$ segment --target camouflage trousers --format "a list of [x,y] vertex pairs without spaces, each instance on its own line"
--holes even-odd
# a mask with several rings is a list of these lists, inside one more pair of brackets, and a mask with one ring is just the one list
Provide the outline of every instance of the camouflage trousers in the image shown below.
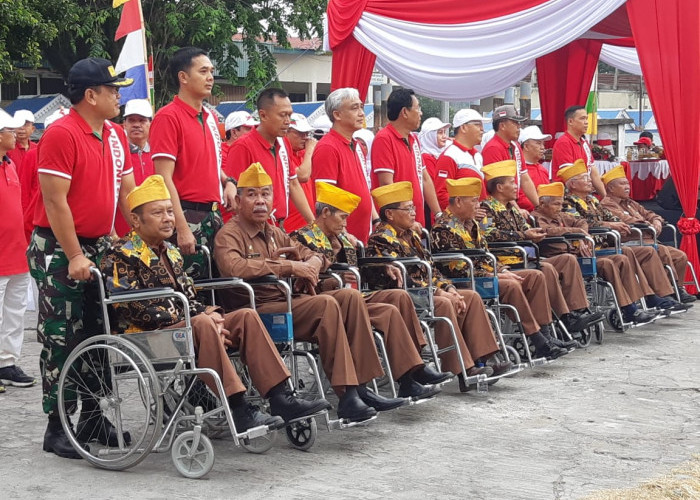
[[[184,215],[193,234],[196,244],[206,246],[213,257],[214,243],[214,238],[216,234],[223,225],[222,216],[218,209],[214,211],[203,211],[184,209]],[[188,275],[194,279],[205,279],[209,277],[209,270],[207,258],[202,252],[198,252],[192,255],[183,255],[184,261],[184,270]],[[171,237],[170,242],[177,246],[177,232]],[[212,260],[212,276],[217,277],[218,273]]]
[[[42,405],[45,413],[57,415],[58,407],[58,381],[65,362],[73,349],[82,341],[91,336],[103,333],[103,318],[97,282],[76,281],[68,277],[68,259],[54,236],[45,233],[37,234],[36,228],[32,234],[27,254],[31,277],[35,279],[38,289],[38,338],[43,344],[40,359],[43,395]],[[110,244],[107,237],[87,242],[81,241],[81,247],[85,256],[97,265]]]

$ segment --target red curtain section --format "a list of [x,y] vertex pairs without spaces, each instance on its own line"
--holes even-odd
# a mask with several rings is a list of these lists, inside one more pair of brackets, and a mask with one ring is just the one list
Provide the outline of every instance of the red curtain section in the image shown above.
[[553,136],[558,132],[566,131],[566,126],[564,116],[565,109],[573,105],[585,105],[587,100],[602,45],[601,40],[579,39],[555,51],[539,58],[536,62],[540,104],[542,112],[542,128],[544,132]]
[[328,35],[330,48],[334,51],[334,58],[336,47],[347,39],[351,37],[353,31],[366,7],[369,0],[329,0],[327,8]]
[[606,18],[590,29],[592,31],[614,37],[631,37],[632,33],[627,13],[626,7],[623,5],[616,10]]
[[[700,77],[700,3],[696,0],[627,0],[627,9],[652,107],[663,143],[664,149],[685,215],[689,218],[695,218],[700,172],[700,112],[700,94],[697,89]],[[680,245],[697,271],[699,262],[695,235],[697,220],[680,219],[679,226],[684,235]]]
[[331,91],[336,90],[338,88],[350,87],[358,89],[360,94],[360,99],[365,100],[369,83],[377,56],[367,49],[357,41],[354,37],[351,36],[333,50],[331,83]]

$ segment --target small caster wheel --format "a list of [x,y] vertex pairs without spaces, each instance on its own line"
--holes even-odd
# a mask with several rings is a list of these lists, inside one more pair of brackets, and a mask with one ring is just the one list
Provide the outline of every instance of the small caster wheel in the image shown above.
[[506,345],[506,349],[508,353],[508,357],[511,362],[515,365],[519,365],[522,361],[522,359],[520,355],[516,349],[512,346],[508,345]]
[[[212,469],[214,462],[214,450],[210,440],[205,435],[191,431],[185,431],[176,437],[171,448],[171,458],[178,472],[184,477],[196,479],[203,477]],[[196,434],[200,435],[196,438]]]
[[291,424],[286,427],[286,434],[288,442],[295,448],[302,451],[307,451],[314,445],[317,434],[317,424],[314,418],[309,418],[309,419],[297,421]]
[[250,453],[259,454],[265,453],[272,448],[276,440],[277,432],[271,432],[266,435],[250,439],[241,439],[239,442],[242,447]]
[[604,336],[604,332],[605,328],[603,322],[600,322],[595,325],[595,329],[594,334],[595,332],[596,342],[599,344],[603,344]]
[[610,325],[615,331],[620,332],[625,331],[622,325],[621,320],[615,309],[610,309],[607,313],[607,320]]

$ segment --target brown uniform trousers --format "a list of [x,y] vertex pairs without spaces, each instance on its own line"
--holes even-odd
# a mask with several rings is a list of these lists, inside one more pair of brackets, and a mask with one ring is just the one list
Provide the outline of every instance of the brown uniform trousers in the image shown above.
[[515,270],[514,273],[524,278],[522,282],[510,279],[499,279],[499,298],[502,303],[511,305],[516,308],[526,335],[537,333],[542,325],[546,325],[552,323],[551,306],[548,294],[542,292],[547,288],[545,275],[541,271],[535,270]]
[[[224,328],[229,331],[227,338],[232,343],[231,347],[239,351],[243,363],[247,366],[254,385],[263,397],[275,386],[289,378],[290,374],[280,357],[276,348],[268,334],[257,313],[251,309],[240,309],[224,315]],[[246,389],[229,358],[222,337],[218,332],[218,328],[211,316],[203,313],[191,318],[193,340],[197,354],[197,367],[202,368],[210,368],[219,374],[226,396],[246,391]],[[214,393],[219,394],[213,379],[207,374],[200,377]],[[184,326],[184,321],[176,324],[170,328]]]
[[561,254],[549,258],[541,264],[541,270],[545,275],[547,283],[547,290],[552,308],[559,317],[572,311],[589,307],[584,283],[579,264],[575,256],[571,254]]
[[[498,348],[490,323],[480,296],[476,292],[469,290],[458,290],[466,305],[466,311],[457,315],[450,299],[445,296],[434,296],[434,310],[435,316],[448,318],[454,326],[460,351],[467,369],[475,365],[474,360],[482,357],[486,357],[497,352]],[[443,321],[435,323],[435,340],[440,348],[454,344],[449,328]],[[449,371],[456,374],[461,372],[456,351],[449,351],[440,355],[443,371]]]
[[396,380],[414,368],[424,364],[419,354],[427,342],[425,338],[410,295],[405,290],[393,289],[375,292],[365,297],[371,325],[382,334],[393,375]]
[[[325,292],[319,295],[296,297],[292,299],[292,311],[295,340],[311,342],[318,344],[323,368],[333,387],[352,386],[366,383],[372,379],[383,375],[372,333],[369,315],[361,294],[355,289],[344,289]],[[257,312],[262,313],[282,312],[286,310],[286,304],[282,302],[267,302],[257,305]]]
[[678,283],[682,283],[685,279],[685,274],[688,260],[686,254],[682,251],[674,247],[658,244],[658,253],[663,264],[670,266],[674,274],[674,278]]
[[596,259],[598,274],[612,285],[619,304],[621,307],[629,305],[640,299],[644,294],[641,286],[637,279],[635,272],[635,258],[629,259],[627,255],[619,254],[600,257]]
[[658,252],[651,246],[623,246],[622,249],[623,254],[628,256],[634,266],[643,294],[648,295],[655,294],[661,297],[668,296],[674,292],[669,281]]

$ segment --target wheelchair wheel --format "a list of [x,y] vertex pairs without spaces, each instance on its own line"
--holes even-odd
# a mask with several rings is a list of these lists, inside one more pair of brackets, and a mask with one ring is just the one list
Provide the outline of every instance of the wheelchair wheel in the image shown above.
[[590,344],[593,336],[593,332],[595,325],[586,328],[580,331],[573,334],[573,336],[579,343],[580,347],[588,347]]
[[[171,457],[176,469],[182,476],[195,479],[203,477],[212,469],[214,462],[214,449],[208,437],[195,431],[185,431],[176,437],[171,448]],[[195,436],[199,433],[198,440]]]
[[596,342],[599,344],[603,344],[605,327],[603,322],[598,322],[594,327],[594,333],[596,338]]
[[314,418],[309,418],[309,419],[297,421],[291,424],[286,427],[286,434],[288,442],[295,448],[302,451],[307,451],[314,445],[317,434],[317,424]]
[[[77,346],[65,362],[59,381],[58,399],[59,413],[64,430],[72,445],[83,458],[94,466],[112,470],[123,470],[138,464],[148,455],[162,431],[162,402],[160,396],[160,384],[153,366],[137,347],[127,340],[117,336],[101,335],[89,338]],[[96,423],[89,436],[77,436],[80,427],[80,420],[74,428],[68,414],[78,409],[86,409],[89,403],[92,415],[90,419]],[[115,442],[102,436],[108,435],[107,419],[116,429],[118,436],[130,436],[129,442],[123,438]]]
[[615,331],[619,332],[623,332],[624,330],[622,325],[621,320],[615,309],[613,308],[608,311],[606,317],[607,315],[607,320],[610,325]]
[[251,439],[241,439],[239,442],[242,447],[250,453],[259,454],[265,453],[272,448],[276,440],[277,432],[271,432],[265,435]]
[[518,365],[521,363],[522,359],[520,355],[516,349],[512,346],[510,345],[506,345],[505,347],[508,353],[508,358],[514,365]]
[[514,349],[521,359],[528,359],[527,353],[526,349],[530,351],[532,359],[535,357],[535,351],[534,346],[532,346],[530,342],[524,342],[521,337],[517,337],[513,342],[512,348]]

